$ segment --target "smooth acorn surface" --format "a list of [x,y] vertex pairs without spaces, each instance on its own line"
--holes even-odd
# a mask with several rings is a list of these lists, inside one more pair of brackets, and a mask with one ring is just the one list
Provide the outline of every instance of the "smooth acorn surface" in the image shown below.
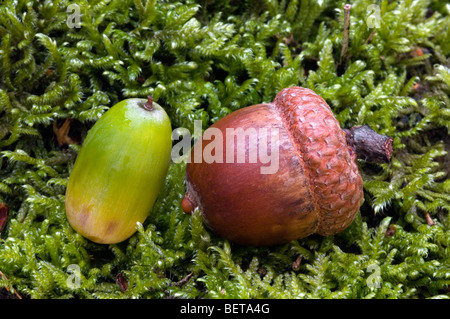
[[143,223],[149,214],[164,182],[168,169],[172,144],[170,120],[164,109],[149,98],[148,100],[135,98],[121,101],[109,109],[91,128],[80,150],[69,178],[66,194],[66,215],[71,226],[80,234],[96,243],[108,244],[117,243],[127,239],[134,233],[138,222]]
[[[276,245],[303,238],[315,233],[325,236],[335,234],[347,228],[354,218],[363,200],[363,184],[356,161],[358,155],[363,154],[365,159],[376,158],[381,161],[389,160],[392,152],[392,138],[377,134],[366,126],[343,131],[328,105],[321,97],[311,90],[299,87],[290,87],[279,92],[273,102],[245,107],[226,116],[213,124],[210,128],[219,129],[225,137],[227,130],[241,128],[247,133],[248,141],[243,148],[234,143],[233,157],[240,152],[251,153],[268,140],[262,139],[260,128],[277,129],[279,138],[273,142],[278,150],[279,169],[270,174],[261,174],[261,167],[268,165],[258,158],[257,162],[227,162],[227,139],[223,139],[223,162],[207,162],[198,159],[189,161],[186,168],[186,193],[181,203],[182,209],[189,214],[197,207],[208,227],[221,237],[243,245],[260,246]],[[200,145],[198,140],[192,149],[191,158],[195,157],[197,146],[204,151],[212,141],[204,140]],[[360,132],[364,132],[366,138],[362,138]],[[378,144],[382,147],[372,147]]]

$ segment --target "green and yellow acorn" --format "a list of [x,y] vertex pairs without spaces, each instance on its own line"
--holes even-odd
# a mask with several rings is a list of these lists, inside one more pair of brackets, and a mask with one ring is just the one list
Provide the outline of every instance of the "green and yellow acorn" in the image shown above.
[[90,130],[81,148],[69,178],[66,194],[65,208],[68,220],[75,231],[96,243],[111,244],[127,240],[136,230],[137,223],[143,223],[149,214],[162,187],[168,170],[172,145],[170,120],[165,110],[149,97],[148,100],[135,98],[124,100],[111,107],[95,124]]

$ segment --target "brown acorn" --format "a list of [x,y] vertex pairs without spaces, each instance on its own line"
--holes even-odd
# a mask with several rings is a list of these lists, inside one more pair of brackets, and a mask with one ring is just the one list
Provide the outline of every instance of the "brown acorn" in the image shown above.
[[[184,211],[189,214],[197,207],[204,219],[206,225],[218,235],[239,244],[257,246],[276,245],[303,238],[315,233],[326,236],[343,231],[353,220],[363,200],[363,184],[356,161],[356,157],[375,162],[389,162],[392,152],[392,138],[377,134],[368,126],[354,127],[348,130],[342,129],[326,102],[312,90],[300,87],[290,87],[280,91],[272,103],[254,105],[237,110],[213,124],[210,128],[230,138],[209,141],[204,138],[197,141],[191,152],[191,159],[186,168],[186,193],[181,204]],[[269,171],[267,159],[258,158],[252,161],[250,154],[262,154],[261,149],[276,151],[277,169],[263,174],[263,168]],[[198,157],[205,152],[214,155],[215,162]],[[244,137],[226,135],[231,131],[244,133]],[[215,155],[211,150],[211,143],[215,143]],[[221,144],[224,154],[217,153]],[[241,137],[241,144],[234,142]],[[237,160],[241,155],[245,162]]]

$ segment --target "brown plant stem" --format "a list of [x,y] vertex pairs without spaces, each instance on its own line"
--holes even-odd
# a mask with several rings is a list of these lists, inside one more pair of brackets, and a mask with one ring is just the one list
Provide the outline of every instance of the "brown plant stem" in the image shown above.
[[350,13],[351,5],[349,4],[345,4],[344,7],[344,21],[343,40],[343,44],[341,52],[340,60],[340,64],[345,63],[348,57],[347,54],[349,42],[349,37],[350,17]]
[[376,29],[374,29],[370,34],[368,38],[366,40],[364,44],[367,44],[371,42],[373,38],[376,33]]
[[[14,289],[13,288],[14,292],[14,293],[18,299],[22,299],[21,295]],[[4,280],[8,281],[8,279],[1,270],[0,272],[0,274],[4,279]],[[4,288],[9,292],[10,292],[9,288],[7,287]]]

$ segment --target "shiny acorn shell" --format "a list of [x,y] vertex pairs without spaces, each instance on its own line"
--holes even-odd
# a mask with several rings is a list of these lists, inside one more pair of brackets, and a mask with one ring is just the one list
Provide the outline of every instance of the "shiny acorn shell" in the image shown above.
[[169,165],[172,142],[170,120],[163,108],[149,98],[149,100],[133,98],[121,101],[109,109],[91,128],[81,148],[71,172],[66,192],[66,213],[69,223],[77,232],[96,243],[111,244],[127,240],[137,229],[137,223],[143,223],[149,214],[164,182]]

